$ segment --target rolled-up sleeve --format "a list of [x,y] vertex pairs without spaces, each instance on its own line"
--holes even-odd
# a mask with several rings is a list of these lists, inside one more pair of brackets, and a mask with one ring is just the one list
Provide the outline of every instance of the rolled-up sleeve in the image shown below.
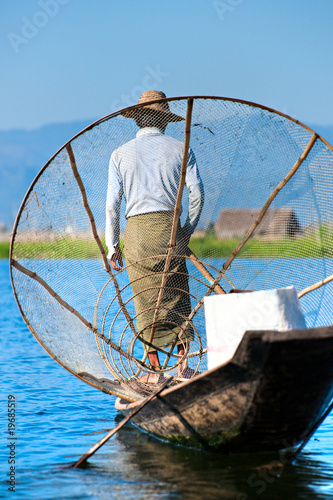
[[190,148],[189,154],[187,170],[186,177],[186,186],[189,191],[189,207],[187,219],[183,227],[184,231],[188,234],[192,234],[197,226],[202,210],[204,202],[204,189],[203,185],[196,162],[195,155]]
[[114,253],[116,245],[119,243],[120,227],[120,213],[121,201],[123,193],[123,186],[121,177],[118,169],[117,162],[116,151],[111,156],[109,167],[108,187],[107,191],[106,212],[106,220],[105,235],[106,245],[108,248],[108,258],[110,259]]

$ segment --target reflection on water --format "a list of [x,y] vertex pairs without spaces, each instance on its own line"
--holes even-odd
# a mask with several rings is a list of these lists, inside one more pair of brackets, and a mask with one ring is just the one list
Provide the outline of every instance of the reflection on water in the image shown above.
[[[102,437],[102,432],[114,426],[119,417],[114,408],[115,399],[97,391],[76,379],[53,361],[36,342],[22,321],[11,291],[7,261],[0,261],[0,307],[1,343],[0,349],[1,399],[0,425],[4,432],[2,441],[0,467],[1,472],[0,497],[36,499],[92,500],[97,499],[234,499],[239,500],[258,499],[333,498],[333,418],[329,417],[306,447],[294,465],[276,467],[276,455],[232,455],[226,456],[195,450],[190,450],[160,441],[129,425],[124,428],[91,458],[86,469],[74,469],[62,467],[72,463]],[[7,455],[4,444],[7,438],[7,394],[15,394],[17,402],[17,482],[15,495],[8,493],[6,480],[8,470]]]
[[204,499],[227,498],[241,500],[256,498],[327,498],[332,477],[333,469],[327,467],[327,463],[311,458],[305,453],[292,465],[283,465],[276,455],[268,454],[249,455],[243,454],[222,456],[217,454],[187,449],[159,441],[131,426],[119,431],[117,438],[128,452],[124,457],[126,461],[126,469],[131,472],[132,477],[141,477],[147,475],[168,486],[169,492],[181,498]]

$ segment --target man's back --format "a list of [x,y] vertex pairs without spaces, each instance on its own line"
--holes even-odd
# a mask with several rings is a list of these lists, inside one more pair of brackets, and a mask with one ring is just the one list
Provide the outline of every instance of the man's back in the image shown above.
[[[149,212],[168,210],[173,210],[177,194],[184,146],[182,142],[167,135],[155,128],[149,127],[140,130],[135,138],[117,149],[113,154],[111,159],[120,176],[126,201],[126,217]],[[190,150],[188,164],[187,183],[197,184],[199,179],[193,153]]]

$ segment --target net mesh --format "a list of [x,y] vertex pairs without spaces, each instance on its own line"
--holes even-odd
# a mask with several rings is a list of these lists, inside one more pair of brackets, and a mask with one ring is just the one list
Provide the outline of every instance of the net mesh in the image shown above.
[[[260,290],[294,285],[298,291],[308,327],[333,324],[331,303],[333,264],[333,155],[331,146],[306,127],[279,113],[253,104],[230,99],[197,97],[160,100],[168,105],[174,121],[164,113],[137,106],[102,119],[75,137],[45,165],[28,191],[17,218],[12,242],[11,267],[14,291],[23,316],[35,336],[54,358],[79,377],[98,388],[131,400],[138,399],[155,389],[148,377],[174,376],[175,383],[207,369],[203,296],[234,290]],[[118,240],[124,258],[123,267],[117,272],[108,261]],[[150,356],[158,352],[160,370],[151,365]]]

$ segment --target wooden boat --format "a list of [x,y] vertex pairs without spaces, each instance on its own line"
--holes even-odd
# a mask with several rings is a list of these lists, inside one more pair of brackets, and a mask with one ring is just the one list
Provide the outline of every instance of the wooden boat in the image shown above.
[[[167,389],[159,396],[146,405],[132,420],[139,427],[161,438],[182,444],[225,451],[274,451],[293,447],[307,439],[327,408],[333,396],[333,326],[319,328],[281,332],[271,331],[250,331],[246,333],[231,361],[214,369],[207,371],[188,381]],[[121,413],[126,414],[135,409],[139,402],[130,403],[123,399],[117,398],[116,407]]]
[[[118,111],[100,119],[76,135],[45,164],[25,195],[14,226],[10,254],[10,264],[13,289],[20,311],[29,329],[49,354],[68,371],[95,388],[118,397],[116,407],[125,414],[147,402],[133,418],[134,423],[157,436],[181,443],[221,450],[277,450],[305,442],[326,413],[333,395],[332,382],[333,327],[318,327],[333,324],[331,283],[333,279],[332,195],[333,191],[333,147],[309,127],[284,114],[261,105],[236,99],[210,96],[160,98],[148,104],[164,103],[179,120],[168,125],[171,137],[183,146],[173,220],[168,247],[137,256],[136,265],[144,263],[146,271],[132,279],[127,271],[133,262],[114,273],[107,256],[105,237],[105,214],[110,156],[136,137],[138,125],[132,115],[147,106],[147,102]],[[205,300],[208,296],[248,290],[272,290],[295,286],[309,330],[247,332],[231,361],[208,372]],[[143,398],[155,390],[141,380],[142,374],[152,371],[145,352],[147,345],[160,349],[165,375],[176,375],[180,360],[174,352],[162,350],[153,343],[157,325],[166,321],[163,315],[174,307],[163,302],[163,298],[180,293],[187,299],[183,312],[177,311],[167,323],[181,329],[186,338],[188,366],[203,373],[188,381],[172,379],[174,384],[149,401]],[[191,250],[185,246],[183,256],[175,250],[178,223],[183,224],[189,203],[186,175],[189,158],[194,153],[207,201],[203,207]],[[143,329],[139,321],[140,315],[148,311],[152,313],[149,338],[143,348]],[[158,290],[158,296],[142,310],[135,301]],[[187,271],[175,272],[170,266],[174,259],[187,260]],[[153,275],[162,277],[157,285],[146,279]],[[226,224],[216,224],[218,212]],[[163,265],[157,266],[155,259],[163,257]],[[126,220],[121,209],[122,225],[125,230]],[[154,238],[147,229],[147,241]],[[156,115],[156,126],[162,125]]]

